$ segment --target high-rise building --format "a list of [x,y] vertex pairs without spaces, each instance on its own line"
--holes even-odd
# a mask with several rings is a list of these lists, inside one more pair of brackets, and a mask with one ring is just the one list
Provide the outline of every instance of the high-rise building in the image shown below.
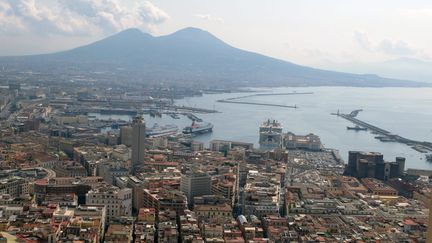
[[132,127],[128,126],[122,126],[120,129],[120,143],[125,145],[128,146],[132,146],[132,135],[133,131]]
[[145,152],[145,123],[143,118],[141,117],[137,117],[133,119],[132,134],[132,160],[131,158],[132,166],[132,173],[135,174],[137,167],[144,162]]
[[199,196],[212,194],[211,189],[212,189],[212,185],[211,176],[203,172],[197,171],[193,171],[195,172],[188,172],[182,175],[181,177],[180,190],[185,193],[189,205],[193,205],[193,198]]

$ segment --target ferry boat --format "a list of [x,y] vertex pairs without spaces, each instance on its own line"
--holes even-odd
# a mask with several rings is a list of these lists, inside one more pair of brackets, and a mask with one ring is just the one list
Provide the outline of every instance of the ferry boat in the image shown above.
[[157,137],[173,135],[177,134],[178,130],[179,130],[178,126],[170,124],[166,125],[160,125],[156,123],[152,127],[146,130],[146,136],[149,137]]
[[194,119],[191,125],[192,126],[188,126],[183,129],[183,133],[186,134],[195,134],[204,133],[208,133],[212,132],[213,126],[213,124],[207,122],[197,123]]

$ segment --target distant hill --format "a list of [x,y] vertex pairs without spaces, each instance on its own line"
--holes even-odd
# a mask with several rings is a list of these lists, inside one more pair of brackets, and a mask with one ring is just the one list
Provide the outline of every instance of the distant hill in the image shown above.
[[185,28],[169,35],[156,37],[144,33],[137,29],[129,29],[91,44],[66,51],[49,54],[13,57],[0,57],[0,64],[4,67],[21,68],[37,72],[78,73],[85,76],[92,76],[96,71],[109,73],[109,77],[119,80],[157,83],[162,82],[167,83],[202,86],[314,86],[322,85],[330,86],[370,86],[374,87],[391,86],[422,86],[423,83],[384,78],[374,75],[362,75],[322,70],[303,66],[232,47],[206,31],[194,28]]
[[321,67],[325,69],[330,69],[337,70],[345,72],[362,73],[373,73],[379,75],[396,79],[412,80],[420,82],[432,83],[432,62],[414,58],[402,57],[403,58],[393,59],[381,62],[377,62],[363,63],[359,62],[345,63],[337,63],[327,62],[322,64]]

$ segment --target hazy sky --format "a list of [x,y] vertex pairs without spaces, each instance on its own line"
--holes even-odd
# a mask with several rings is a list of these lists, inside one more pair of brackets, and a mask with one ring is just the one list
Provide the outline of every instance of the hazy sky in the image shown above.
[[168,34],[184,27],[193,26],[207,30],[233,46],[302,64],[319,65],[325,62],[339,63],[362,62],[372,62],[407,57],[430,60],[432,55],[432,0],[420,0],[155,0],[151,1],[99,0],[0,0],[0,55],[18,55],[50,52],[67,49],[92,42],[127,28],[136,27],[156,35]]

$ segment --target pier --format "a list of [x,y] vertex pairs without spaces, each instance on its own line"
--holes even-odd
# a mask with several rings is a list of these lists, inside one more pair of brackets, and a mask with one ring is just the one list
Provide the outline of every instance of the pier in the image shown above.
[[293,108],[299,108],[295,105],[293,106],[291,105],[287,105],[271,104],[265,103],[247,102],[240,101],[226,100],[219,100],[216,102],[225,103],[243,104],[252,105],[268,106],[275,107]]
[[375,133],[381,135],[376,137],[377,138],[384,142],[397,142],[405,144],[409,146],[415,150],[423,153],[432,152],[432,143],[425,141],[418,141],[406,138],[396,134],[391,133],[391,132],[379,127],[375,126],[371,124],[355,118],[360,110],[356,110],[348,114],[343,114],[338,112],[336,115],[345,119],[357,125],[368,129]]
[[253,97],[262,96],[278,96],[295,95],[304,95],[313,94],[313,92],[291,92],[287,93],[266,93],[254,94],[242,96],[225,99],[228,100],[233,100],[237,99]]
[[224,103],[243,104],[250,105],[257,105],[264,106],[277,107],[290,108],[294,108],[294,109],[298,108],[297,105],[288,105],[272,104],[266,103],[254,102],[238,101],[238,99],[254,97],[261,96],[275,96],[296,95],[303,95],[314,94],[311,92],[293,92],[289,93],[267,93],[255,94],[243,96],[236,97],[219,100],[217,100],[217,102]]
[[204,114],[211,113],[218,113],[218,111],[213,109],[200,108],[194,107],[182,106],[172,105],[168,105],[163,107],[162,108],[167,111],[184,112],[191,112]]
[[193,121],[202,122],[203,120],[191,113],[185,113],[183,114],[189,118],[189,119]]

